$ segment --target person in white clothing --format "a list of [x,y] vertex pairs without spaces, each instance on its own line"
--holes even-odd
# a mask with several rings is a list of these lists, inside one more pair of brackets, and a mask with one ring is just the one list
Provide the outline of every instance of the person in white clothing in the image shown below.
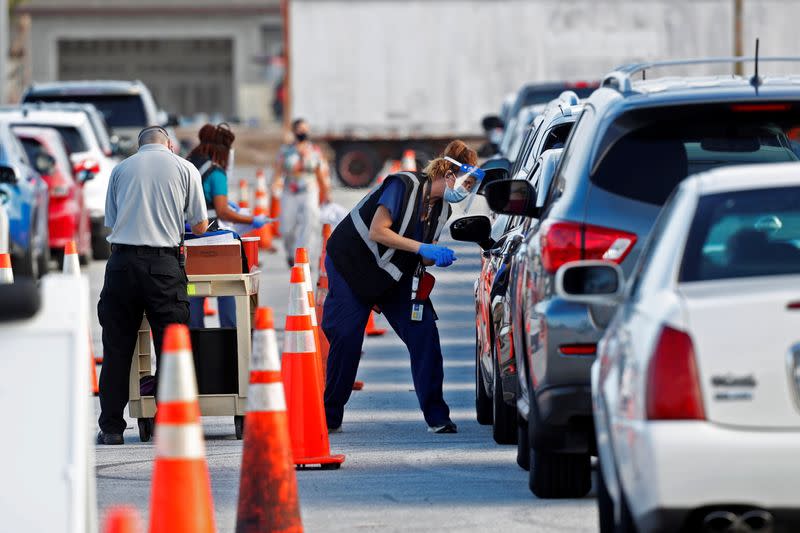
[[[295,119],[292,124],[294,143],[284,146],[279,154],[276,166],[276,173],[279,177],[273,185],[273,193],[282,189],[280,225],[289,266],[293,266],[295,249],[299,247],[305,247],[310,258],[318,256],[321,237],[320,205],[328,203],[330,199],[329,165],[320,148],[309,140],[309,124],[303,119]],[[317,264],[312,258],[311,265]]]

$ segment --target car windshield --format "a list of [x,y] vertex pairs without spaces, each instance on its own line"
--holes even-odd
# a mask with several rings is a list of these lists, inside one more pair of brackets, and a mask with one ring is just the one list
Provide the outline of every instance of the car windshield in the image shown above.
[[800,152],[800,129],[800,106],[792,104],[760,104],[697,105],[640,110],[623,115],[610,128],[601,145],[591,176],[592,182],[601,188],[618,195],[650,204],[662,205],[672,191],[687,175],[729,165],[796,161]]
[[768,276],[800,273],[800,186],[740,191],[711,195],[701,198],[692,226],[684,255],[680,279],[686,282],[760,276]]
[[107,123],[111,128],[120,127],[143,127],[148,124],[141,96],[133,94],[113,95],[84,95],[76,94],[34,95],[26,97],[25,102],[72,102],[93,104],[103,115]]
[[64,126],[48,124],[43,124],[21,123],[16,126],[31,126],[49,128],[55,129],[61,136],[67,149],[70,154],[88,151],[88,148],[78,128],[70,126]]

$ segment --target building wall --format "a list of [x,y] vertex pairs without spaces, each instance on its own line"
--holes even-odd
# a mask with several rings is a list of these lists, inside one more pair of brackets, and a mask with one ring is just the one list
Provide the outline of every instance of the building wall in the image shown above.
[[[235,0],[235,5],[201,0],[171,0],[159,4],[121,0],[66,2],[58,0],[37,0],[24,5],[23,11],[32,17],[29,45],[32,81],[55,81],[61,78],[76,79],[94,72],[94,78],[113,78],[150,80],[161,105],[170,111],[169,104],[185,114],[219,112],[253,121],[263,122],[271,119],[272,80],[267,79],[263,57],[280,49],[281,19],[277,0],[256,2]],[[205,56],[223,70],[229,69],[229,73],[215,72],[210,77],[229,77],[230,81],[213,84],[217,87],[229,87],[230,94],[221,96],[219,108],[207,109],[202,91],[197,91],[186,101],[178,101],[187,84],[194,84]],[[94,63],[80,70],[81,46],[87,62]],[[263,94],[265,101],[253,101],[253,93]],[[116,58],[128,64],[114,68]],[[180,67],[186,71],[186,76],[181,76]]]

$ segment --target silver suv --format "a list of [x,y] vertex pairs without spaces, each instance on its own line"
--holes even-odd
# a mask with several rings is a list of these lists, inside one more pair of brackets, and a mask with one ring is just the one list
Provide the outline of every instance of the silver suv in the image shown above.
[[117,141],[122,154],[129,155],[136,151],[136,137],[142,128],[154,125],[167,126],[167,116],[163,111],[159,111],[148,87],[140,81],[122,81],[101,80],[97,81],[66,81],[46,83],[35,83],[28,88],[23,96],[23,103],[38,102],[67,102],[92,104],[103,114],[108,125]]
[[[523,180],[497,181],[486,186],[485,194],[493,211],[533,218],[518,257],[521,289],[512,329],[520,379],[517,405],[522,423],[528,427],[521,447],[529,447],[530,488],[538,497],[581,497],[591,489],[590,456],[596,453],[589,377],[598,342],[614,309],[565,301],[554,293],[554,274],[563,263],[581,259],[599,259],[615,262],[630,274],[659,211],[677,184],[690,174],[721,166],[798,160],[796,138],[800,129],[800,81],[799,77],[749,78],[737,76],[662,78],[634,81],[633,77],[677,62],[630,65],[611,73],[585,103],[584,111],[568,139],[559,167],[545,195],[544,206],[535,205],[540,192]],[[475,220],[476,241],[486,223]],[[753,61],[738,57],[728,62]]]

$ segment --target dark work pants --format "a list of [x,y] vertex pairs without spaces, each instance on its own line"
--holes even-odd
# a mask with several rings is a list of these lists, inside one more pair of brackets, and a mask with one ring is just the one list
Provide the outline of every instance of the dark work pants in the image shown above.
[[98,305],[98,316],[102,329],[103,351],[103,363],[99,381],[101,412],[99,423],[101,430],[108,433],[123,433],[126,427],[123,415],[129,396],[129,378],[133,352],[144,313],[146,313],[152,332],[157,358],[160,354],[164,329],[171,323],[187,324],[189,319],[189,300],[187,294],[187,280],[176,255],[168,249],[132,249],[114,250],[106,266],[104,284]]
[[[347,283],[336,270],[330,259],[326,258],[326,266],[329,284],[329,292],[325,301],[322,328],[330,344],[324,400],[328,427],[340,427],[342,422],[344,407],[350,396],[357,372],[365,330],[371,307],[357,299]],[[414,386],[425,420],[429,426],[437,426],[449,421],[449,408],[443,399],[443,362],[435,312],[430,300],[425,301],[422,321],[411,321],[411,276],[404,276],[385,299],[377,303],[393,329],[404,343],[409,351]]]

